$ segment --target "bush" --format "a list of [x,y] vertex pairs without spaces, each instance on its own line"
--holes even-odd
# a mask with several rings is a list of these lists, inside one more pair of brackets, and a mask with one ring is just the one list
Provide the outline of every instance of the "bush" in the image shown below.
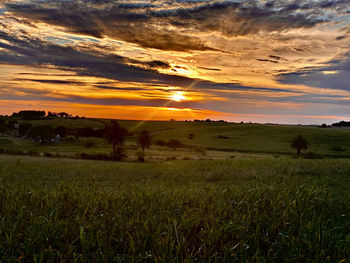
[[161,146],[166,146],[166,142],[164,140],[158,139],[155,144]]
[[303,154],[302,153],[302,158],[307,159],[320,159],[324,158],[324,156],[320,154],[313,152],[307,152]]
[[4,154],[5,152],[5,150],[1,148],[0,149],[0,154]]
[[136,151],[137,160],[140,162],[144,162],[145,160],[145,155],[143,151],[138,151],[137,153]]
[[40,155],[39,152],[33,151],[30,150],[30,152],[29,150],[27,154],[30,156],[39,156]]
[[54,156],[53,155],[53,154],[49,152],[44,152],[44,156],[49,158]]
[[174,160],[178,159],[174,156],[170,156],[172,157],[167,157],[166,160],[168,161]]
[[222,139],[229,139],[231,138],[223,135],[218,135],[217,138]]
[[334,146],[330,149],[337,152],[342,152],[346,150],[344,149],[340,146]]
[[115,152],[111,153],[111,157],[113,161],[120,161],[124,160],[127,156],[125,152],[124,148],[117,148]]
[[183,146],[183,145],[180,141],[175,139],[172,139],[168,141],[167,144],[168,147],[174,149],[172,150],[176,150],[178,148]]
[[25,152],[21,150],[9,149],[8,149],[4,150],[5,155],[6,154],[15,155],[25,155]]

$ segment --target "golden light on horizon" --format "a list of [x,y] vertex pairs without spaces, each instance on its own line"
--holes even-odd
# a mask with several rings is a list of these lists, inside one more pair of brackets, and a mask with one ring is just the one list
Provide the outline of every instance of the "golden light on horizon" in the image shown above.
[[183,92],[179,91],[175,92],[174,94],[172,94],[170,98],[171,98],[171,100],[178,102],[185,100],[186,100],[186,98],[183,94]]

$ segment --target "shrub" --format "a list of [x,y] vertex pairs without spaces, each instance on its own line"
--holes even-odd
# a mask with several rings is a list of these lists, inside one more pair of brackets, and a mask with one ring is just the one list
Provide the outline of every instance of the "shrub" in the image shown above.
[[49,152],[44,152],[44,156],[49,158],[54,156],[53,155],[53,154]]
[[4,154],[5,152],[5,150],[1,148],[0,149],[0,154]]
[[169,160],[174,160],[178,159],[174,156],[170,156],[172,157],[167,157],[166,160],[171,161]]
[[113,161],[121,161],[127,158],[126,152],[125,152],[124,148],[123,148],[120,147],[116,149],[116,151],[111,153],[111,157]]
[[342,152],[346,150],[344,149],[340,146],[334,146],[330,149],[337,152]]
[[25,152],[21,150],[9,149],[8,149],[4,150],[5,155],[6,154],[15,155],[25,155]]
[[29,150],[27,154],[30,156],[39,156],[39,152],[34,151],[30,150],[30,152]]
[[231,138],[223,135],[218,135],[217,138],[222,139],[229,139]]
[[175,139],[172,139],[168,141],[167,145],[168,147],[174,149],[172,150],[176,150],[178,148],[183,146],[183,145],[180,141]]
[[143,151],[138,151],[136,152],[137,160],[140,162],[144,162],[145,160],[145,155]]
[[164,140],[158,139],[155,144],[161,146],[166,146],[166,142]]

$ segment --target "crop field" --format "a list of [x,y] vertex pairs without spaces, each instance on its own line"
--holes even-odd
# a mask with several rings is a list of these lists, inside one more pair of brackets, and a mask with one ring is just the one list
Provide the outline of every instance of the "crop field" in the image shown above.
[[0,155],[0,261],[6,262],[217,262],[346,262],[350,257],[350,161],[338,159],[308,160],[286,158],[268,159],[203,160],[152,162],[144,163],[110,162],[23,156]]
[[[129,130],[123,147],[127,156],[123,162],[84,160],[89,155],[109,156],[113,147],[102,137],[67,136],[58,142],[39,143],[27,136],[19,137],[14,127],[0,134],[0,262],[348,262],[350,258],[350,160],[350,130],[345,128],[322,128],[314,126],[302,126],[243,124],[219,122],[195,122],[119,121],[120,126]],[[54,128],[60,126],[76,129],[86,128],[100,130],[110,124],[110,120],[96,119],[73,119],[56,118],[28,121],[32,127],[47,126]],[[300,134],[307,140],[310,159],[294,159],[295,149],[291,149],[291,140]],[[137,141],[140,133],[145,130],[150,131],[152,146],[145,149],[145,162],[141,163],[138,158],[141,148]],[[160,143],[178,139],[183,144],[175,149]]]

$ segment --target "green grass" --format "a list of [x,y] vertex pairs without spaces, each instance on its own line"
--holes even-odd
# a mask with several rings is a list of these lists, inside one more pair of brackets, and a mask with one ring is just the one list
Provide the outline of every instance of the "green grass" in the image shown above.
[[284,159],[193,161],[183,161],[152,163],[121,163],[0,155],[0,261],[7,262],[23,261],[52,262],[216,262],[339,262],[350,258],[350,164],[348,160],[300,160]]
[[[202,158],[216,159],[216,156],[222,156],[228,159],[230,155],[239,155],[237,152],[246,154],[257,153],[268,155],[289,155],[295,152],[290,146],[291,141],[300,133],[309,143],[309,151],[329,157],[350,157],[350,129],[332,128],[325,129],[312,126],[264,125],[260,124],[243,124],[212,122],[185,122],[133,121],[119,120],[120,125],[133,132],[133,136],[127,138],[127,145],[132,149],[136,148],[136,140],[138,132],[145,130],[150,131],[155,142],[158,138],[165,141],[172,139],[177,139],[189,147],[198,147],[205,148],[210,151],[215,151]],[[22,139],[9,136],[0,136],[0,148],[12,148],[21,149],[26,151],[51,152],[58,152],[68,156],[83,152],[90,153],[103,153],[108,154],[111,150],[111,146],[106,144],[103,139],[88,138],[88,139],[80,138],[81,142],[75,143],[65,143],[46,145],[40,145],[33,143],[28,139]],[[54,119],[52,120],[42,120],[30,121],[32,125],[48,125],[55,127],[60,125],[73,128],[85,127],[102,128],[110,121],[101,119],[80,119],[76,120],[68,119]],[[165,147],[158,147],[154,145],[148,155],[153,156],[157,159],[163,156],[174,156],[187,158],[192,153],[187,153],[183,150],[179,151],[174,151]],[[95,146],[88,148],[83,146],[86,140],[95,141]],[[187,139],[190,133],[194,133],[194,140]],[[127,153],[134,159],[134,149]],[[218,138],[219,135],[227,137],[228,139]],[[228,152],[226,155],[217,151]]]

